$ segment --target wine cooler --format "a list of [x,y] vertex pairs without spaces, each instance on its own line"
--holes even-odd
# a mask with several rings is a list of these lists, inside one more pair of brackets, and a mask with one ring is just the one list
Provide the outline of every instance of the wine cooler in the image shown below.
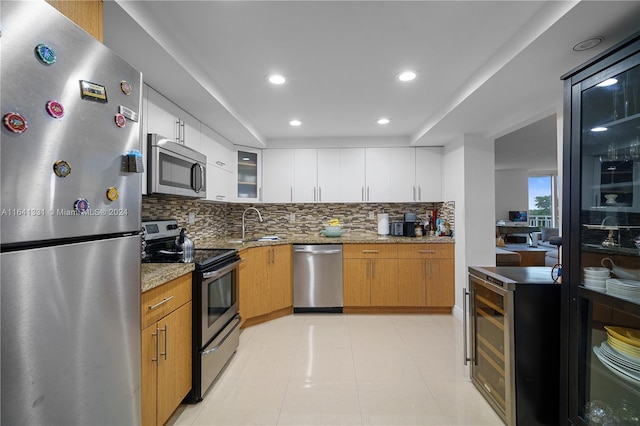
[[560,322],[561,286],[554,283],[550,267],[469,267],[469,288],[465,290],[465,320],[467,316],[467,295],[469,299],[469,334],[465,323],[465,364],[470,363],[470,373],[472,382],[507,425],[557,425],[559,420],[560,368]]

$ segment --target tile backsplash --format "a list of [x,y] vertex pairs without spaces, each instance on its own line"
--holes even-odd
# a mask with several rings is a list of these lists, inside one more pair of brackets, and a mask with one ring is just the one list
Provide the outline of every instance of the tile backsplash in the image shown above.
[[[416,203],[298,203],[275,204],[269,203],[254,204],[234,203],[215,203],[174,196],[153,195],[142,197],[142,220],[153,219],[176,218],[180,226],[187,229],[187,234],[196,242],[201,239],[221,237],[240,238],[243,211],[249,207],[256,207],[261,213],[264,221],[260,223],[256,211],[250,210],[245,214],[246,234],[248,238],[271,235],[290,238],[303,235],[316,234],[321,230],[330,218],[337,218],[342,222],[343,228],[353,235],[377,235],[377,213],[389,213],[389,221],[403,221],[404,213],[415,212],[420,220],[424,220],[429,210],[438,209],[438,217],[448,220],[452,230],[455,230],[454,214],[455,210],[454,202]],[[194,224],[189,224],[189,213],[195,214]]]

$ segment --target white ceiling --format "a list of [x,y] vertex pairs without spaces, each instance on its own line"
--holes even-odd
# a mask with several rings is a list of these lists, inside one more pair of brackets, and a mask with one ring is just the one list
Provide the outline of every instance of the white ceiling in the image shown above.
[[[175,1],[142,1],[106,0],[104,42],[144,73],[144,81],[236,144],[260,147],[346,145],[442,145],[467,132],[495,139],[561,111],[562,91],[561,75],[640,29],[640,2],[636,1]],[[601,45],[585,52],[573,52],[572,45],[595,36],[605,37]],[[263,77],[272,72],[284,73],[289,79],[284,86],[271,86]],[[416,81],[400,84],[394,77],[402,70],[411,68],[419,74]],[[383,128],[374,122],[384,115],[392,122]],[[294,117],[304,123],[295,129],[287,124]],[[555,145],[555,117],[552,140],[545,142]]]

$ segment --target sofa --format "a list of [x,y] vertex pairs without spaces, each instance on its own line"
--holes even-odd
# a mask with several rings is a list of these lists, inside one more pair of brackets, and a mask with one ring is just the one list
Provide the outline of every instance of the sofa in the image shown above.
[[547,250],[545,257],[545,266],[552,267],[559,263],[558,252],[558,248],[562,241],[559,235],[559,228],[543,227],[540,233],[535,233],[539,235],[539,239],[537,242],[538,247]]

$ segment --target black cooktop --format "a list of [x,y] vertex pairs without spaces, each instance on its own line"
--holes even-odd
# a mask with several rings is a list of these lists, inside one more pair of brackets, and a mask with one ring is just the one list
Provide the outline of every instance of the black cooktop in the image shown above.
[[212,267],[220,267],[232,262],[239,258],[238,253],[236,249],[209,249],[205,248],[203,249],[196,249],[194,253],[194,262],[197,269],[204,269]]

